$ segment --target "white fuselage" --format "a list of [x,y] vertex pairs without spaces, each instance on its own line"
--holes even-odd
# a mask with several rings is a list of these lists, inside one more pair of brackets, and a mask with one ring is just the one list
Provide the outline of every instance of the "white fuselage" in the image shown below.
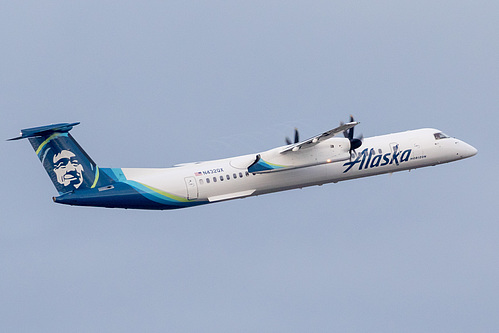
[[[214,202],[316,185],[381,174],[413,169],[455,161],[475,155],[477,150],[463,141],[442,135],[442,138],[437,138],[441,131],[434,129],[415,130],[367,138],[363,140],[362,145],[350,159],[330,163],[320,160],[323,154],[316,154],[317,165],[295,168],[276,172],[258,173],[248,173],[248,168],[255,160],[256,154],[252,154],[224,159],[186,164],[181,166],[161,169],[147,169],[125,168],[121,169],[127,180],[135,181],[167,193],[190,200]],[[320,143],[309,150],[325,151],[331,147],[335,137]]]

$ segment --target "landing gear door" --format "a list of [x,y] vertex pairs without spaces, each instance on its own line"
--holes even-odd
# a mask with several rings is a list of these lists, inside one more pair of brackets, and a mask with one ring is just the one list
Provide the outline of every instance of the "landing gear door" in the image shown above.
[[185,177],[185,181],[187,192],[187,199],[192,200],[196,200],[198,197],[198,190],[196,181],[195,177]]

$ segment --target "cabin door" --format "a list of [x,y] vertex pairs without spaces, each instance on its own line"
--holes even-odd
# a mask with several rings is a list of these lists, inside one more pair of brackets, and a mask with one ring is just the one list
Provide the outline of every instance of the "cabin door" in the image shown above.
[[198,197],[198,190],[196,181],[195,177],[187,177],[186,176],[185,181],[187,192],[187,199],[192,200],[196,200]]

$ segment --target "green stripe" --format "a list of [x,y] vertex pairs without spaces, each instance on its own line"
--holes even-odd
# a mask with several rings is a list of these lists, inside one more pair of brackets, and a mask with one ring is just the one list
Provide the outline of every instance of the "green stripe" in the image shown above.
[[96,172],[94,181],[91,187],[91,188],[95,188],[96,185],[98,181],[99,177],[99,168],[100,167],[96,166]]
[[191,200],[165,192],[156,188],[152,187],[142,183],[139,183],[152,191],[168,198],[172,199],[176,201],[183,202],[191,202]]
[[37,148],[36,153],[38,155],[45,145],[51,140],[56,137],[60,135],[60,133],[55,133],[53,134],[40,144],[41,145]]

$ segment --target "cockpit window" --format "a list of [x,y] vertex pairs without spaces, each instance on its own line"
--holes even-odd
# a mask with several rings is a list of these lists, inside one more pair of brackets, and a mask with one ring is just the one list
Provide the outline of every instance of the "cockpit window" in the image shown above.
[[444,139],[446,138],[450,138],[449,136],[441,132],[437,132],[439,133],[434,133],[434,136],[436,140]]

